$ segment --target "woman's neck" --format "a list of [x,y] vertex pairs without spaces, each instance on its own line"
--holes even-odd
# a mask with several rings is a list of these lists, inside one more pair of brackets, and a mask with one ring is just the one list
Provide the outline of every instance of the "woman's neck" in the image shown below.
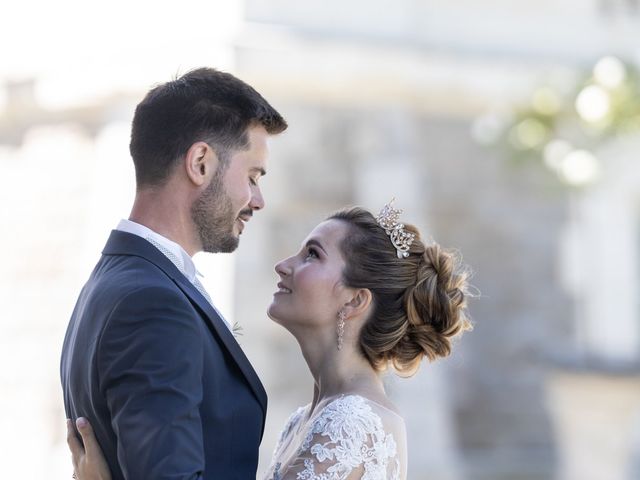
[[364,356],[357,350],[356,346],[345,342],[343,349],[338,351],[336,342],[329,340],[325,342],[317,336],[308,335],[298,339],[303,355],[314,380],[314,392],[312,404],[312,412],[316,405],[326,399],[340,395],[352,393],[372,397],[377,397],[381,395],[385,395],[383,383],[379,375]]

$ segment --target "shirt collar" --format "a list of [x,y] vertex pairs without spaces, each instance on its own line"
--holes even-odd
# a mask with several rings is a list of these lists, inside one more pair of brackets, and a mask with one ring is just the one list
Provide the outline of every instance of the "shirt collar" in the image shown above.
[[[141,237],[149,241],[161,251],[192,283],[195,279],[196,275],[203,276],[198,272],[192,259],[184,249],[180,245],[157,233],[145,226],[127,219],[122,219],[116,228],[117,230],[133,234]],[[170,252],[168,254],[164,250]]]

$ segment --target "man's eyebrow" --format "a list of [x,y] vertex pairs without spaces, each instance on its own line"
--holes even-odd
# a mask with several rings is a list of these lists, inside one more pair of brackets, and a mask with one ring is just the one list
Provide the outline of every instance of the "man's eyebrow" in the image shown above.
[[326,251],[320,243],[320,242],[314,239],[311,239],[307,241],[306,246],[308,246],[313,245],[318,247],[319,248],[327,255],[327,253]]
[[265,176],[267,173],[265,169],[261,167],[253,167],[249,170],[252,172],[259,172],[261,176]]

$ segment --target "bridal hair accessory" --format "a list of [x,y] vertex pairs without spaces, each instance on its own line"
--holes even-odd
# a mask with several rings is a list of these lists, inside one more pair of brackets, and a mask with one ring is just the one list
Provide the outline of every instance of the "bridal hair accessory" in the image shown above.
[[409,249],[412,243],[415,238],[415,234],[408,232],[404,230],[404,224],[398,222],[399,216],[403,210],[393,208],[392,204],[396,200],[394,198],[384,206],[376,218],[377,223],[385,230],[397,252],[397,257],[401,259],[409,256]]
[[345,323],[345,316],[346,316],[343,310],[340,310],[338,314],[337,335],[338,346],[338,350],[341,350],[343,346],[343,339]]

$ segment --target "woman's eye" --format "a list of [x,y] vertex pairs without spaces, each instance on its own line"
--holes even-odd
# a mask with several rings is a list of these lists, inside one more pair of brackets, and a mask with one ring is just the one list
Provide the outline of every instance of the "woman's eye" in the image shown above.
[[258,185],[257,184],[257,182],[254,178],[250,177],[249,179],[249,183],[254,186]]
[[311,258],[309,257],[315,258],[319,258],[319,256],[316,250],[312,248],[309,248],[307,252],[306,258]]

